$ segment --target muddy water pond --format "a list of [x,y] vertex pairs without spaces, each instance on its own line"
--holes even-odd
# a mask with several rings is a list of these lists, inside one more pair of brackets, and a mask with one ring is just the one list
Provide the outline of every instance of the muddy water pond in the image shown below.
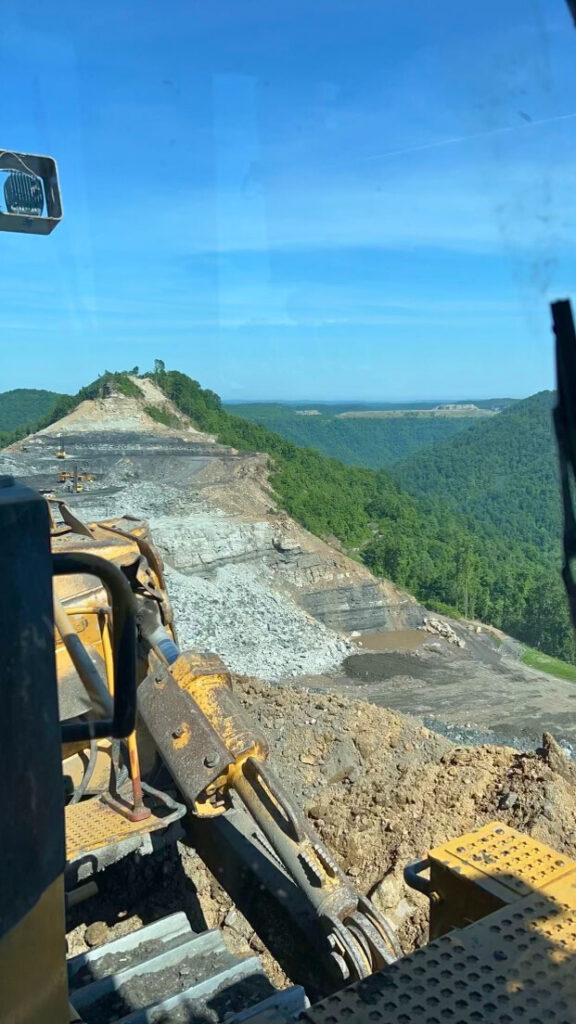
[[392,631],[377,631],[364,634],[356,640],[357,645],[366,651],[403,650],[415,650],[431,637],[424,630],[414,629],[405,629]]

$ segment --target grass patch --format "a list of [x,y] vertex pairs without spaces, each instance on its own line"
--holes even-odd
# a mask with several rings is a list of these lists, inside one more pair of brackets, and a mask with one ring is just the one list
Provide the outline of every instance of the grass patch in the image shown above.
[[429,610],[457,619],[462,618],[462,612],[457,607],[435,599],[430,599],[426,601],[426,606]]
[[180,419],[172,413],[169,410],[155,406],[145,406],[144,409],[145,413],[155,421],[168,427],[177,428],[181,426]]
[[539,670],[558,678],[576,682],[576,665],[572,665],[534,649],[528,647],[521,661],[526,665]]
[[141,388],[132,380],[125,371],[111,373],[107,371],[102,378],[102,383],[111,383],[119,393],[126,397],[143,398],[144,394]]

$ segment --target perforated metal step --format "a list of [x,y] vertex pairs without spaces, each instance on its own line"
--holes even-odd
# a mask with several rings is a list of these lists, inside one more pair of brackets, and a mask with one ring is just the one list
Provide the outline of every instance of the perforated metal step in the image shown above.
[[65,826],[67,861],[67,881],[69,889],[77,881],[85,880],[89,876],[134,851],[149,852],[179,838],[182,832],[179,822],[186,812],[186,807],[169,796],[144,786],[144,801],[151,811],[151,816],[139,822],[132,822],[97,797],[65,806]]
[[[516,1024],[576,1024],[576,864],[548,847],[496,822],[435,849],[430,854],[431,889],[435,895],[431,910],[444,930],[450,920],[454,929],[377,974],[323,1001],[303,1016],[310,1024],[340,1024],[348,1020],[357,1024]],[[472,917],[473,923],[461,927]]]
[[543,890],[563,876],[576,869],[574,861],[526,835],[498,822],[491,823],[451,841],[431,851],[429,858],[432,865],[439,864],[459,875],[499,894],[504,902],[510,902],[530,894],[535,890]]
[[527,1024],[576,1024],[576,972],[574,964],[576,917],[574,910],[552,899],[550,894],[527,897],[462,930],[444,936],[387,969],[327,999],[305,1013],[304,1020],[313,1024],[335,1024],[349,1020],[357,1024],[510,1024],[517,1021]]
[[569,884],[572,878],[576,879],[576,862],[528,836],[498,822],[493,822],[472,832],[449,841],[429,853],[430,887],[437,897],[430,907],[430,937],[436,938],[456,927],[461,927],[477,920],[536,891],[543,892],[562,878]]

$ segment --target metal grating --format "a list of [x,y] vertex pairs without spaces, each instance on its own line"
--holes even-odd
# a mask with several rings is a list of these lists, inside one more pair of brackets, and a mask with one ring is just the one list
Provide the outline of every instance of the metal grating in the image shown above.
[[[342,1024],[347,1021],[359,1024],[525,1024],[576,1024],[576,912],[574,908],[543,894],[533,894],[461,930],[446,935],[381,972],[325,1000],[304,1014],[303,1019],[314,1024]],[[563,891],[559,882],[557,896]]]
[[570,859],[559,854],[550,848],[504,825],[494,822],[430,852],[430,861],[435,861],[465,877],[481,883],[482,876],[489,878],[513,892],[517,896],[527,896],[536,889],[542,890],[564,875],[576,869],[576,864]]
[[146,833],[165,827],[168,823],[165,816],[160,818],[153,811],[151,817],[139,822],[132,822],[102,802],[97,797],[72,805],[68,805],[65,810],[66,852],[68,863],[90,852],[122,841],[133,836]]

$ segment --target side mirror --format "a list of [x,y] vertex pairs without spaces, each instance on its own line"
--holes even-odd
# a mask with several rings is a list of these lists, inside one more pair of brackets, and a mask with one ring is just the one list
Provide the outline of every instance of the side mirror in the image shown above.
[[3,198],[6,209],[0,209],[0,230],[14,232],[38,234],[49,234],[58,224],[62,217],[62,209],[57,167],[54,159],[47,156],[22,153],[0,149],[0,171],[4,179],[3,188]]
[[98,577],[107,589],[111,600],[113,626],[114,694],[112,717],[94,721],[61,723],[61,742],[88,741],[93,738],[125,738],[134,730],[136,711],[136,611],[135,599],[129,584],[122,572],[115,565],[100,557],[87,553],[69,553],[52,555],[53,576],[84,574]]

